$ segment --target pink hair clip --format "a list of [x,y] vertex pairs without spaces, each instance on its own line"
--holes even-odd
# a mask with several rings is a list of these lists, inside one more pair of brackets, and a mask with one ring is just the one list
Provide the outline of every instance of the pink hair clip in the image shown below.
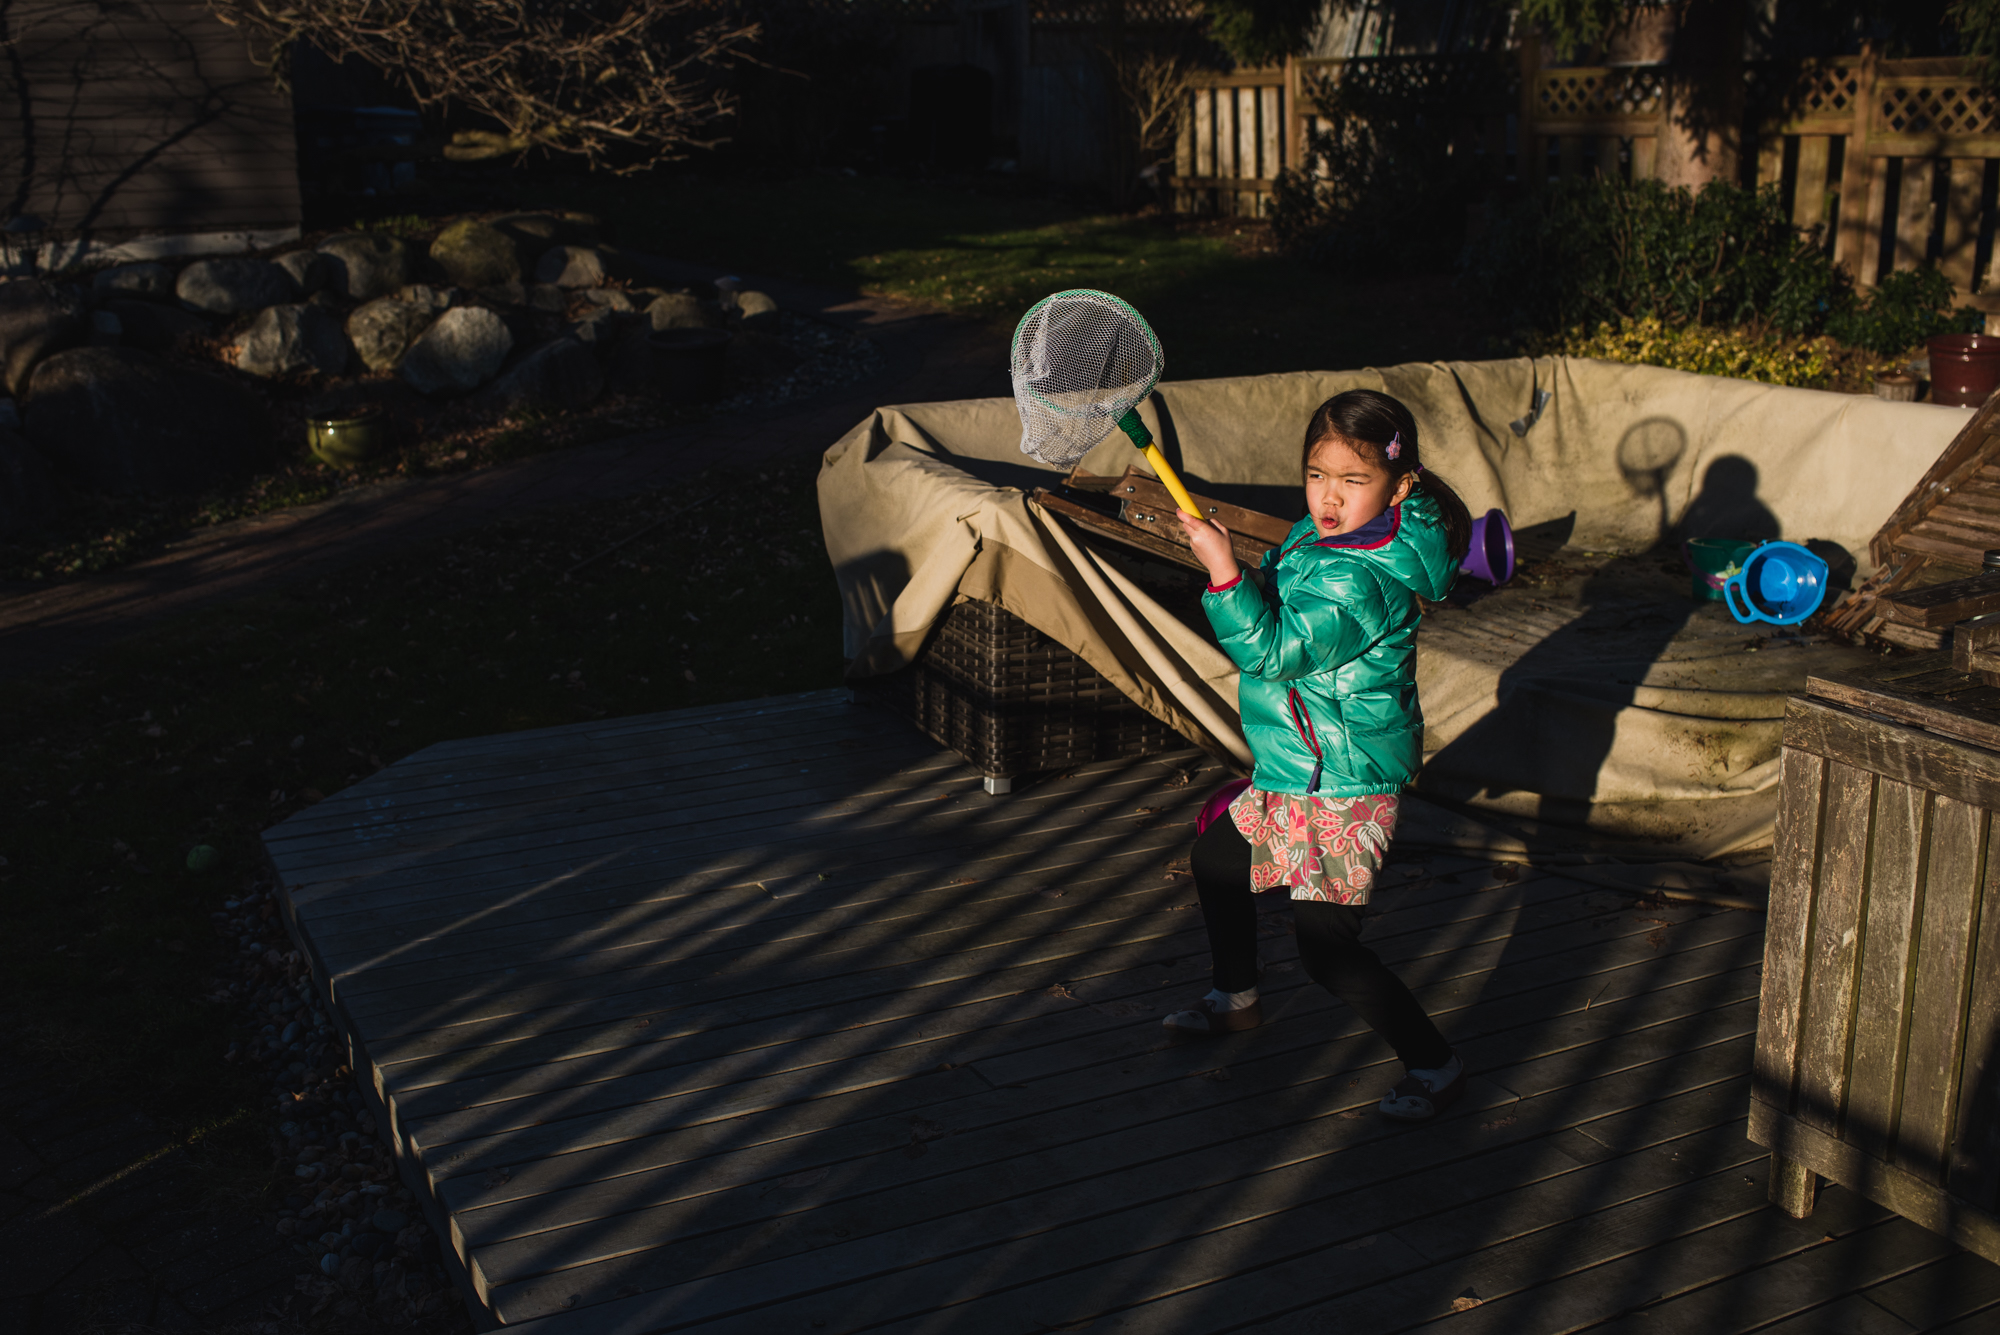
[[1399,431],[1392,436],[1391,441],[1384,447],[1386,457],[1391,460],[1399,458],[1402,448]]

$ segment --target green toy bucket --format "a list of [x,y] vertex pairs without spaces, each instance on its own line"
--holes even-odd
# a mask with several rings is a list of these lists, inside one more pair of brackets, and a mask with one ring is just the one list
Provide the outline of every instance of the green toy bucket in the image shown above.
[[1759,544],[1752,540],[1701,538],[1686,541],[1682,545],[1683,558],[1691,574],[1691,595],[1696,602],[1723,600],[1723,581],[1740,570],[1744,558]]

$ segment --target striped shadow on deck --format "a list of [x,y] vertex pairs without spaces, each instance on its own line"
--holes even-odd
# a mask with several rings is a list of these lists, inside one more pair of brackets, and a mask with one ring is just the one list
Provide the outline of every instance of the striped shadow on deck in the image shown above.
[[1765,1206],[1763,1153],[1743,1137],[1763,924],[1756,914],[1655,908],[1550,875],[1499,884],[1484,863],[1440,855],[1391,867],[1368,936],[1474,1060],[1472,1094],[1435,1127],[1385,1125],[1371,1105],[1400,1071],[1382,1045],[1298,970],[1282,903],[1265,917],[1267,1024],[1209,1046],[1166,1044],[1157,1018],[1206,990],[1205,940],[1183,865],[1195,809],[1221,772],[1197,752],[1087,766],[1003,798],[986,797],[977,774],[885,713],[828,692],[437,745],[267,832],[290,925],[382,1106],[406,1171],[496,1320],[542,1335],[655,1332],[1044,1332],[1396,1331],[1442,1319],[1454,1330],[1557,1333],[1647,1312],[1633,1330],[1742,1332],[1858,1302],[1873,1331],[1929,1329],[2000,1303],[2000,1277],[1918,1229],[1837,1190],[1803,1223]]

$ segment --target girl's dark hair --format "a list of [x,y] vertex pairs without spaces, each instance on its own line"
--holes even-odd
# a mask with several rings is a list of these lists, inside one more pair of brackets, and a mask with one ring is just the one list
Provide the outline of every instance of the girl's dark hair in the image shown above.
[[[1422,467],[1418,428],[1412,413],[1398,400],[1375,390],[1357,389],[1338,394],[1315,409],[1307,427],[1301,457],[1302,476],[1316,447],[1328,439],[1339,440],[1369,455],[1394,478],[1416,473],[1415,490],[1430,496],[1437,505],[1445,527],[1449,551],[1455,561],[1463,560],[1470,546],[1472,521],[1467,507],[1451,487],[1433,471]],[[1386,450],[1392,440],[1400,440],[1396,458],[1389,458]]]

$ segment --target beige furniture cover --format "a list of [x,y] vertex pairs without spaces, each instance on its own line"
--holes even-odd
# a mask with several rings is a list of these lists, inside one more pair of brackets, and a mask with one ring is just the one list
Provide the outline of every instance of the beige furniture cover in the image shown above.
[[[1251,494],[1241,488],[1297,488],[1302,429],[1317,404],[1346,388],[1378,388],[1403,400],[1418,418],[1426,461],[1458,490],[1475,515],[1497,506],[1519,527],[1566,528],[1570,552],[1643,552],[1682,534],[1827,540],[1847,550],[1867,574],[1867,540],[1972,412],[1583,360],[1518,359],[1163,384],[1140,412],[1193,487],[1289,516],[1302,512],[1299,492]],[[1857,651],[1829,646],[1747,654],[1748,632],[1712,610],[1690,618],[1684,580],[1660,573],[1658,587],[1581,576],[1568,587],[1509,590],[1427,623],[1419,642],[1419,687],[1427,722],[1424,791],[1502,821],[1508,832],[1432,810],[1402,834],[1460,845],[1503,849],[1588,843],[1586,831],[1659,856],[1708,857],[1769,843],[1782,701],[1812,667]],[[1168,614],[1142,584],[1025,496],[1057,476],[1019,452],[1019,420],[1009,398],[881,408],[827,451],[818,488],[826,541],[840,583],[851,677],[889,672],[910,662],[935,620],[958,598],[991,600],[1073,649],[1140,704],[1202,746],[1248,765],[1237,723],[1234,668],[1205,632]],[[1620,599],[1658,602],[1657,620],[1687,622],[1667,640],[1601,623]],[[1118,474],[1138,456],[1116,435],[1083,462],[1089,472]]]

